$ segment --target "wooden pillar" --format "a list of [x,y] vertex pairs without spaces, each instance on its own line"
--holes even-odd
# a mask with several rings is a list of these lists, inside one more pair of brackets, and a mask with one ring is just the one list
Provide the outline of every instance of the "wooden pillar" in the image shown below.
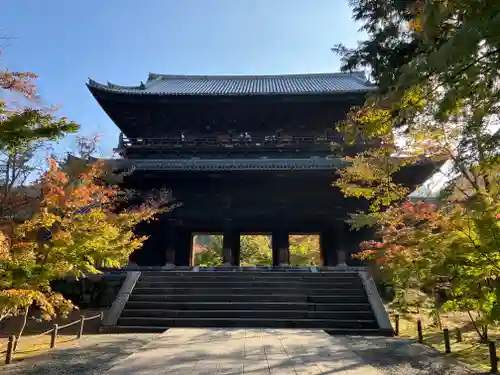
[[165,254],[166,262],[165,267],[174,267],[176,259],[177,237],[177,221],[174,219],[167,219],[167,226],[164,233],[166,237],[165,242],[166,247],[165,250]]
[[223,265],[226,266],[230,266],[234,265],[233,246],[234,241],[233,240],[233,233],[232,228],[230,224],[230,222],[228,222],[223,233]]
[[331,267],[335,266],[337,262],[336,243],[335,232],[334,228],[330,227],[325,227],[320,233],[320,249],[322,261],[322,265],[327,267]]
[[272,232],[272,246],[273,266],[285,266],[289,264],[289,238],[288,231],[283,229],[279,229]]
[[223,262],[224,266],[240,266],[240,235],[239,231],[235,230],[231,219],[226,219],[224,226],[225,226],[223,234]]
[[338,221],[335,225],[336,249],[336,266],[347,267],[348,247],[348,242],[347,233],[348,229],[347,224],[342,221]]
[[232,236],[232,244],[231,248],[233,265],[236,266],[240,266],[240,259],[241,261],[240,254],[241,245],[240,236],[240,231],[233,229]]
[[175,253],[175,266],[181,266],[186,267],[191,265],[192,251],[193,245],[192,238],[192,234],[189,228],[182,227],[178,227],[176,235],[177,235],[177,247]]

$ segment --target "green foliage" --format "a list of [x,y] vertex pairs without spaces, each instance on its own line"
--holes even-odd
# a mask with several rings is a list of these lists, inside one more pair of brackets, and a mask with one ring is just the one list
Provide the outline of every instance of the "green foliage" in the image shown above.
[[[500,268],[500,139],[498,110],[500,100],[500,2],[490,0],[410,1],[352,0],[354,18],[361,22],[369,37],[355,49],[337,48],[343,59],[343,70],[368,67],[379,89],[362,108],[355,108],[341,127],[348,139],[377,140],[379,147],[364,152],[350,159],[351,165],[342,170],[336,185],[348,196],[367,199],[370,203],[369,210],[352,215],[350,222],[354,227],[373,226],[378,228],[378,240],[363,243],[361,258],[375,260],[379,275],[396,288],[395,305],[404,310],[410,306],[431,307],[437,315],[441,309],[468,311],[481,338],[485,340],[487,324],[499,322],[500,316],[499,284]],[[394,180],[394,176],[402,169],[419,162],[439,163],[444,159],[452,160],[454,166],[447,176],[448,185],[435,206],[425,201],[415,202],[408,198],[408,190]],[[409,298],[410,290],[423,298]]]
[[[272,266],[272,253],[271,240],[270,236],[260,235],[244,235],[240,237],[240,262],[242,266],[251,266],[255,265],[264,266]],[[295,235],[290,237],[290,265],[295,266],[311,266],[320,264],[319,240],[317,236]],[[222,245],[223,237],[219,235],[215,236],[211,236],[211,240],[201,246],[195,245],[195,265],[206,267],[222,265],[223,259],[223,249]]]
[[272,266],[272,254],[271,237],[262,235],[257,236],[249,235],[243,235],[240,239],[240,258],[242,266],[251,265],[268,266]]
[[290,238],[290,245],[289,249],[290,255],[290,266],[317,266],[321,264],[319,245],[319,236],[299,235],[291,235]]
[[5,115],[4,119],[0,120],[0,148],[6,150],[12,150],[20,147],[29,145],[31,142],[43,140],[55,140],[68,133],[75,132],[80,128],[76,123],[69,121],[65,118],[57,118],[50,114],[38,109],[29,108],[25,108],[21,110],[10,111],[0,106],[0,115]]
[[223,262],[223,250],[222,243],[223,237],[219,235],[215,235],[210,237],[210,241],[208,243],[204,243],[204,245],[195,244],[195,257],[194,264],[201,267],[211,267],[221,265]]
[[77,124],[64,118],[57,118],[51,114],[51,110],[46,110],[34,107],[36,96],[36,87],[33,81],[38,77],[32,73],[27,72],[23,73],[15,73],[4,71],[0,73],[0,87],[4,98],[9,93],[18,94],[24,98],[30,104],[26,106],[15,105],[10,108],[5,100],[0,100],[0,150],[10,152],[12,152],[20,147],[27,147],[34,142],[38,142],[42,140],[55,140],[67,134],[78,130]]

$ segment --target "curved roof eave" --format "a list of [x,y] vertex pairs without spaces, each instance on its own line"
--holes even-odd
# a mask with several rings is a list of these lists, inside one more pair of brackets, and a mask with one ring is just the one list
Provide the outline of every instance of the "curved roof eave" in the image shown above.
[[133,95],[172,96],[238,96],[281,95],[311,95],[357,93],[361,94],[371,92],[377,88],[367,81],[362,72],[352,73],[326,73],[252,76],[244,75],[219,76],[185,75],[169,75],[150,73],[146,82],[136,86],[123,86],[110,83],[105,84],[89,79],[87,85],[90,90],[103,91],[111,93]]

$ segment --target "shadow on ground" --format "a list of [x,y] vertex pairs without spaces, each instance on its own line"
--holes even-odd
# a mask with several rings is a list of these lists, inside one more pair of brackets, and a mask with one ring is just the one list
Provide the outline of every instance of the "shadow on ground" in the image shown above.
[[332,337],[319,331],[281,330],[248,330],[241,334],[242,330],[215,329],[211,330],[171,330],[165,335],[132,334],[91,336],[84,339],[79,347],[52,351],[49,356],[32,358],[16,365],[0,367],[0,374],[59,375],[73,373],[80,375],[95,375],[160,374],[170,370],[177,374],[216,374],[224,375],[273,373],[294,374],[296,369],[308,369],[308,374],[348,374],[357,370],[364,375],[371,375],[368,364],[379,370],[382,374],[415,375],[465,375],[480,374],[462,367],[452,358],[445,358],[435,350],[408,340],[380,337]]
[[[359,356],[364,360],[380,370],[388,373],[438,375],[472,375],[486,374],[489,372],[478,372],[468,368],[459,363],[456,359],[450,356],[445,356],[438,351],[428,346],[419,344],[412,340],[395,338],[377,337],[359,337],[351,336],[346,339],[347,343],[347,347]],[[412,373],[409,369],[413,369]]]

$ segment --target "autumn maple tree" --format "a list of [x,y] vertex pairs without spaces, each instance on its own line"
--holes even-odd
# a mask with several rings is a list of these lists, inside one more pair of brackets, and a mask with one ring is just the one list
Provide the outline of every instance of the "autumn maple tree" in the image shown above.
[[2,95],[0,102],[0,220],[17,216],[25,216],[39,200],[37,189],[21,187],[36,173],[40,172],[40,157],[43,151],[48,148],[48,142],[54,141],[70,133],[76,132],[78,128],[77,124],[63,117],[57,117],[55,108],[46,108],[40,105],[35,83],[37,78],[36,74],[29,72],[13,72],[3,69],[0,73],[0,88]]
[[[350,221],[354,230],[366,226],[377,228],[377,238],[361,244],[364,251],[358,256],[374,261],[378,275],[395,287],[397,305],[403,309],[408,303],[407,296],[411,290],[423,293],[434,311],[458,310],[468,312],[482,340],[487,339],[487,325],[500,321],[500,219],[500,137],[498,116],[500,93],[500,17],[500,3],[493,1],[421,1],[415,0],[393,1],[352,0],[354,19],[363,23],[362,28],[369,36],[354,49],[336,45],[335,51],[341,54],[344,70],[368,68],[373,82],[379,87],[362,107],[353,109],[345,122],[339,125],[347,142],[364,143],[365,150],[348,160],[350,165],[341,170],[336,184],[345,195],[366,199],[370,209],[352,214]],[[419,197],[395,178],[401,170],[420,163],[434,163],[436,171],[441,170],[444,189],[433,195],[421,187]]]
[[135,235],[133,229],[139,222],[153,220],[155,215],[159,214],[167,209],[168,198],[163,199],[158,193],[154,198],[142,197],[141,204],[131,204],[131,199],[138,199],[129,193],[122,191],[115,186],[103,183],[105,170],[101,161],[89,164],[85,171],[75,178],[62,170],[52,158],[48,171],[42,175],[38,183],[44,194],[39,211],[28,220],[14,226],[14,230],[10,237],[4,241],[0,258],[0,297],[4,311],[0,318],[24,312],[34,303],[39,307],[43,315],[48,318],[58,313],[64,314],[74,307],[71,302],[51,290],[50,284],[53,280],[66,276],[81,277],[90,274],[99,273],[98,267],[119,267],[127,262],[129,254],[140,246],[146,238]]
[[[57,117],[54,108],[44,108],[39,105],[35,84],[36,74],[4,71],[0,73],[0,88],[4,98],[0,103],[0,201],[0,320],[19,314],[24,314],[25,322],[31,307],[36,305],[44,318],[50,318],[58,314],[65,314],[76,307],[60,294],[51,290],[51,281],[66,276],[82,277],[89,274],[99,273],[99,267],[117,267],[127,262],[130,253],[142,245],[145,237],[134,235],[134,228],[139,222],[152,220],[167,209],[168,195],[161,191],[154,192],[154,196],[141,196],[118,187],[121,177],[113,173],[108,164],[90,158],[96,140],[78,137],[78,147],[82,157],[73,161],[50,159],[48,165],[28,187],[23,186],[29,175],[36,171],[32,163],[34,155],[40,150],[39,145],[49,143],[77,130],[77,124],[62,117]],[[26,189],[35,193],[26,208],[19,198]]]

